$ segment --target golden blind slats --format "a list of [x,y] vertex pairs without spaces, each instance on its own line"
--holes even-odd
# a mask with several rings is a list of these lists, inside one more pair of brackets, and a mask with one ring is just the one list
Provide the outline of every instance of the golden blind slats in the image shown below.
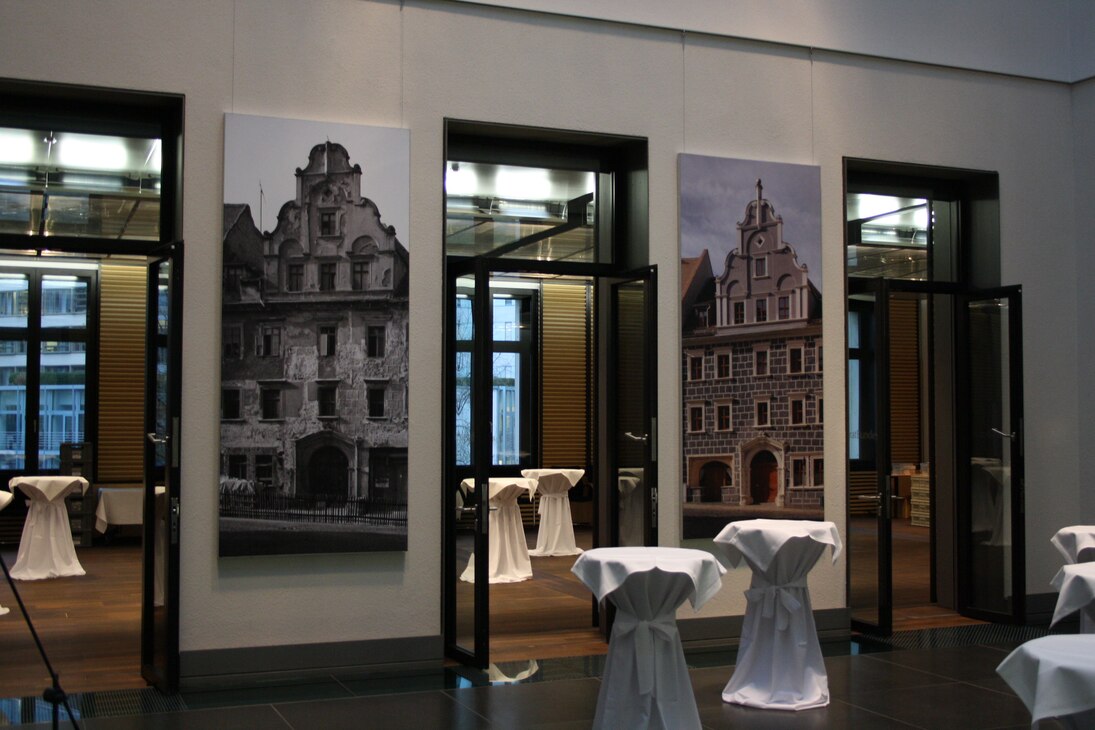
[[143,481],[144,372],[146,301],[146,269],[141,266],[107,265],[100,267],[100,353],[99,390],[99,432],[97,449],[98,483],[130,483]]
[[920,377],[918,300],[910,299],[890,298],[890,420],[891,460],[895,463],[918,464],[921,460],[920,406],[921,402]]
[[541,325],[542,337],[540,351],[541,381],[541,442],[542,462],[543,466],[584,467],[587,463],[587,436],[589,431],[587,395],[587,381],[589,370],[589,313],[587,305],[587,285],[544,283],[541,290]]

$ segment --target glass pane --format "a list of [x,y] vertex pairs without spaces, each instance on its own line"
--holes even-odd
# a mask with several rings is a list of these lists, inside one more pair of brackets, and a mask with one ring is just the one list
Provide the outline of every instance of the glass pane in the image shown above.
[[83,342],[42,341],[41,348],[38,467],[43,470],[59,469],[60,465],[60,444],[68,442],[75,443],[84,441],[85,418],[86,349]]
[[644,399],[638,395],[646,392],[645,373],[642,366],[648,345],[646,338],[645,305],[646,288],[642,282],[620,284],[616,288],[616,347],[617,357],[615,377],[618,385],[615,444],[618,468],[617,483],[618,494],[617,527],[620,546],[645,546],[644,514],[647,504],[647,476],[644,472],[646,457],[646,445],[649,437]]
[[993,612],[1011,613],[1013,602],[1012,577],[1013,551],[1011,527],[1012,478],[1011,447],[1015,436],[1011,430],[1009,351],[1009,301],[1002,298],[971,302],[968,307],[970,367],[970,461],[967,486],[970,496],[970,526],[971,564],[977,567],[971,571],[970,607]]
[[0,273],[0,327],[21,328],[26,328],[29,303],[29,283],[27,275],[18,273],[6,273]]
[[488,253],[507,258],[545,260],[597,261],[596,232],[596,175],[592,172],[450,161],[446,173],[446,255],[475,256]]
[[918,280],[927,280],[929,276],[928,264],[929,224],[929,200],[921,198],[910,198],[851,192],[847,197],[847,274],[851,277],[863,277]]
[[26,401],[26,342],[19,340],[1,340],[0,345],[0,469],[23,469],[25,465]]
[[461,295],[457,297],[456,308],[456,340],[464,342],[470,342],[473,336],[474,329],[472,315],[472,299],[465,295]]
[[0,127],[0,184],[5,188],[0,197],[0,231],[25,235],[89,236],[136,240],[158,240],[161,176],[161,140]]
[[[451,588],[455,606],[455,644],[469,653],[475,653],[475,608],[476,604],[474,570],[468,570],[473,558],[475,543],[475,510],[477,495],[460,477],[454,477],[448,488],[455,491],[455,511],[453,518],[454,549],[449,557],[455,562],[451,567],[455,580]],[[471,351],[473,330],[474,277],[467,276],[457,279],[456,320],[456,338],[459,343],[455,358],[455,455],[456,464],[461,467],[473,466],[472,395],[472,373],[473,355]],[[471,475],[471,469],[459,469],[462,476]]]
[[87,323],[89,281],[85,278],[66,275],[43,275],[41,289],[42,305],[41,323],[42,327],[86,328]]
[[520,302],[515,299],[502,297],[495,295],[493,299],[493,336],[495,341],[508,341],[515,342],[520,340],[521,318],[521,309]]
[[493,421],[493,434],[492,463],[496,465],[511,464],[519,464],[521,456],[520,421],[521,416],[520,401],[521,388],[520,367],[521,356],[517,353],[495,352],[493,356]]
[[471,464],[471,420],[472,416],[471,395],[472,387],[471,382],[472,352],[456,352],[456,363],[455,404],[454,410],[456,423],[456,445],[455,452],[456,464],[460,466],[467,466]]

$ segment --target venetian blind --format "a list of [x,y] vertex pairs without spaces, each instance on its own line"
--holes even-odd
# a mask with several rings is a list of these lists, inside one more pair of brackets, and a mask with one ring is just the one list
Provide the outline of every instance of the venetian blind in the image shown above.
[[546,283],[541,288],[541,324],[542,336],[540,346],[541,388],[541,441],[542,465],[546,467],[571,467],[584,468],[588,462],[587,448],[589,428],[588,378],[589,368],[590,321],[586,285]]
[[99,483],[130,483],[143,481],[144,372],[146,301],[146,269],[142,266],[102,265],[100,276],[100,333],[99,440],[96,451]]
[[895,463],[917,464],[922,461],[920,450],[920,406],[921,402],[920,377],[918,299],[890,298],[890,416],[891,460]]

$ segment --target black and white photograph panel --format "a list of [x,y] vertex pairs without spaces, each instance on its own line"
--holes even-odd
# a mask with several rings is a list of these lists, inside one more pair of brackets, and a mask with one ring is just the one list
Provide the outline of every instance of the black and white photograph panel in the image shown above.
[[684,154],[679,156],[682,323],[681,327],[683,539],[713,538],[729,521],[758,518],[821,519],[823,512],[824,470],[822,377],[820,167]]
[[228,114],[225,119],[225,141],[219,505],[219,555],[227,556],[407,550],[407,449],[409,141],[408,130]]

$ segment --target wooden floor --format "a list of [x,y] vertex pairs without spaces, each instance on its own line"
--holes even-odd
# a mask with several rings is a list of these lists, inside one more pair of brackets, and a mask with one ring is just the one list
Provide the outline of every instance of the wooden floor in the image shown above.
[[[66,692],[139,688],[147,686],[140,674],[140,629],[141,547],[137,544],[77,548],[78,557],[87,574],[83,576],[35,581],[17,581],[16,585]],[[0,697],[40,695],[50,680],[10,589],[0,572],[0,604],[12,610],[0,618]],[[9,569],[15,560],[15,549],[6,547],[1,553]]]

